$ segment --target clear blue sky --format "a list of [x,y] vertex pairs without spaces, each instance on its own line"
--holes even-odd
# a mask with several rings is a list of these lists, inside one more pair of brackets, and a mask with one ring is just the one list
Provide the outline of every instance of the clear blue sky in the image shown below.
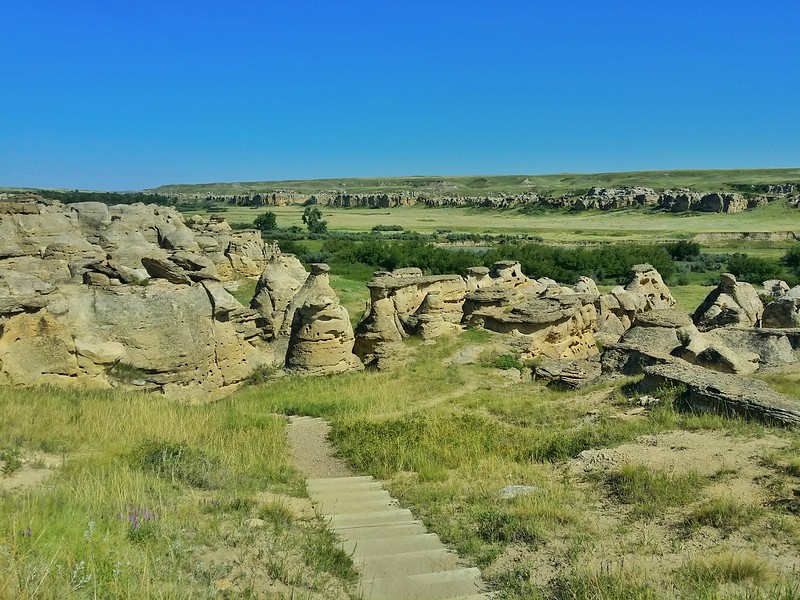
[[117,190],[141,189],[166,183],[425,174],[524,174],[692,168],[800,167],[800,0],[550,1],[244,1],[2,0],[0,10],[0,185]]

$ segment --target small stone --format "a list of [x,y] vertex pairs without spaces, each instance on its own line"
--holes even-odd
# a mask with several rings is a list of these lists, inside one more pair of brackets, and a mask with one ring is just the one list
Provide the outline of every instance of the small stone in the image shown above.
[[257,518],[251,518],[244,523],[251,529],[261,528],[265,526],[265,521],[261,519]]
[[521,496],[530,495],[538,491],[538,487],[527,485],[510,485],[503,488],[499,491],[499,495],[500,499],[512,499]]

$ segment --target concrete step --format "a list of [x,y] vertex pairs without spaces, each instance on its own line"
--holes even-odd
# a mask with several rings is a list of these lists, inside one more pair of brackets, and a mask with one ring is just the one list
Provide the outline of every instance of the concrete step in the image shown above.
[[307,488],[310,497],[323,496],[329,497],[334,495],[343,494],[354,494],[358,493],[367,494],[371,492],[385,492],[378,482],[357,482],[355,483],[350,483],[339,486],[323,486],[318,488],[309,486]]
[[331,515],[336,515],[356,513],[366,513],[390,509],[400,508],[399,504],[396,500],[389,498],[379,498],[377,499],[372,499],[348,501],[330,500],[319,502],[314,502],[316,509],[319,513]]
[[385,490],[368,490],[341,492],[309,492],[312,502],[325,504],[336,503],[363,502],[371,502],[384,501],[389,503],[394,500]]
[[375,578],[396,577],[401,576],[440,572],[463,567],[457,555],[443,548],[442,549],[424,550],[387,555],[379,557],[375,556],[369,556],[356,562],[356,566],[361,570],[363,579],[368,581]]
[[354,557],[354,559],[366,556],[375,557],[391,556],[403,553],[416,551],[444,549],[443,545],[436,534],[425,533],[385,539],[363,540],[348,540],[341,543],[343,550]]
[[377,527],[361,527],[346,529],[337,532],[339,536],[347,541],[362,541],[379,539],[383,540],[387,540],[399,537],[406,537],[409,535],[426,533],[424,525],[418,521],[396,525],[388,525]]
[[480,571],[476,568],[462,568],[418,575],[377,578],[371,580],[364,578],[362,584],[362,589],[364,597],[370,600],[436,600],[449,599],[460,596],[471,596],[481,591]]
[[333,477],[310,479],[306,479],[306,487],[309,489],[321,490],[326,489],[337,489],[351,485],[374,485],[380,487],[380,482],[375,480],[369,475],[355,477]]
[[411,512],[407,509],[388,509],[383,511],[378,511],[366,513],[359,513],[336,515],[325,518],[331,528],[337,531],[354,528],[370,527],[408,523],[412,523],[416,521]]

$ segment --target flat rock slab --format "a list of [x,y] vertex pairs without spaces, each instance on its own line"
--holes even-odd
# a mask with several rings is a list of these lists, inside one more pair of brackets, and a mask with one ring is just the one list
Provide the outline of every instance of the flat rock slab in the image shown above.
[[687,389],[684,399],[690,407],[696,410],[711,411],[726,415],[738,415],[774,424],[794,426],[800,425],[800,400],[777,392],[764,382],[746,377],[716,372],[680,361],[647,366],[642,369],[645,375],[640,385],[644,391],[651,391],[665,386],[685,385]]

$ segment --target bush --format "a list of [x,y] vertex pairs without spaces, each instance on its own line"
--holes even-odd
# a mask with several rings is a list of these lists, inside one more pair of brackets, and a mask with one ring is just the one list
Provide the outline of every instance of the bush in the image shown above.
[[727,262],[727,271],[736,276],[738,280],[758,284],[770,279],[785,279],[786,275],[784,270],[780,264],[772,261],[756,257],[751,257],[746,254],[741,253],[737,253],[730,256]]
[[374,232],[393,231],[403,231],[403,227],[399,225],[385,225],[380,224],[373,226],[371,230]]
[[701,247],[699,243],[686,240],[683,240],[665,245],[666,249],[674,260],[685,261],[699,256]]
[[275,214],[271,211],[267,211],[257,216],[253,222],[253,227],[263,232],[271,231],[277,229],[277,219]]
[[302,221],[306,226],[309,232],[313,234],[323,234],[327,232],[327,222],[322,219],[322,215],[320,209],[315,205],[305,207],[302,219]]

